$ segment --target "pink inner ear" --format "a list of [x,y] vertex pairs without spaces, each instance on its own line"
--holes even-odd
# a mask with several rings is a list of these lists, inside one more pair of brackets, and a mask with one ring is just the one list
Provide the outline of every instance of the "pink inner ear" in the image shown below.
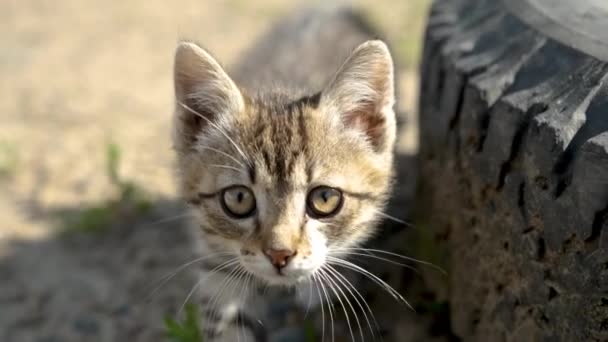
[[344,124],[348,127],[361,131],[369,138],[375,149],[379,148],[382,144],[385,131],[385,127],[386,121],[383,115],[378,114],[373,105],[368,105],[356,111],[353,111],[344,115]]

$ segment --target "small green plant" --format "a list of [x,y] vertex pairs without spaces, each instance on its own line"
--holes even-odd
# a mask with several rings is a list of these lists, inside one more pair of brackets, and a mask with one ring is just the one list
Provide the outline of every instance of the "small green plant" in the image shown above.
[[203,339],[199,322],[200,317],[198,308],[193,304],[188,304],[185,308],[186,315],[183,321],[180,322],[170,317],[165,317],[165,327],[167,335],[171,342],[203,342]]
[[64,224],[67,232],[82,232],[93,233],[102,231],[112,223],[114,209],[104,203],[105,204],[85,208],[76,215],[64,218]]
[[308,319],[304,321],[304,331],[305,335],[304,337],[306,342],[313,342],[317,341],[316,336],[314,325],[314,323],[310,320]]
[[109,143],[106,147],[106,172],[111,183],[116,185],[120,185],[121,181],[119,174],[119,170],[121,155],[122,153],[120,147],[115,143]]
[[116,143],[111,143],[107,145],[106,154],[107,175],[111,183],[118,189],[119,195],[118,203],[128,203],[136,207],[135,209],[143,211],[147,210],[151,204],[142,188],[133,182],[121,178],[119,172],[120,162],[122,153],[120,148]]
[[17,149],[15,144],[5,141],[0,141],[0,178],[5,178],[10,176],[16,171],[18,162],[18,154]]
[[119,172],[122,153],[120,147],[114,143],[109,143],[106,148],[106,173],[111,185],[115,188],[117,194],[110,198],[99,203],[86,208],[82,210],[75,215],[70,215],[62,217],[62,222],[67,232],[101,232],[111,225],[114,220],[118,217],[131,215],[141,213],[146,211],[152,206],[148,196],[144,190],[132,181],[125,180],[121,177]]

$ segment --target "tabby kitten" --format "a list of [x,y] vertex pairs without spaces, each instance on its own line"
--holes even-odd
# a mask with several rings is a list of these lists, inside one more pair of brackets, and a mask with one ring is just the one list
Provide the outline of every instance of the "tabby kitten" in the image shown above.
[[[276,75],[288,82],[258,83],[251,79],[237,84],[208,52],[191,42],[180,42],[175,54],[174,79],[176,102],[173,139],[176,152],[181,194],[190,204],[195,217],[195,229],[205,264],[198,289],[206,310],[203,325],[209,341],[244,341],[248,339],[231,323],[239,313],[252,309],[247,304],[251,293],[246,285],[256,283],[291,287],[310,281],[332,256],[342,256],[347,248],[361,243],[372,234],[388,196],[392,178],[393,149],[396,131],[393,62],[387,46],[380,40],[370,40],[357,46],[347,59],[331,73],[309,84],[326,84],[318,89],[295,89],[289,84],[289,75]],[[306,71],[294,69],[294,80],[306,75]],[[300,56],[303,67],[307,63],[306,56]],[[272,69],[270,65],[259,65],[260,69]],[[237,276],[242,281],[235,286]]]

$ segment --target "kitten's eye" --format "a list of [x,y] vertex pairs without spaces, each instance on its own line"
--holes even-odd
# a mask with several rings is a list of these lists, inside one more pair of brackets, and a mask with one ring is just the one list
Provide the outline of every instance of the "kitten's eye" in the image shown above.
[[226,213],[235,218],[245,218],[252,215],[256,208],[256,204],[255,197],[251,189],[241,185],[237,185],[224,189],[221,194],[221,199],[220,199],[222,207]]
[[341,209],[343,201],[343,194],[337,189],[325,186],[319,186],[310,191],[307,198],[307,204],[309,215],[313,217],[320,218],[328,217],[336,214]]

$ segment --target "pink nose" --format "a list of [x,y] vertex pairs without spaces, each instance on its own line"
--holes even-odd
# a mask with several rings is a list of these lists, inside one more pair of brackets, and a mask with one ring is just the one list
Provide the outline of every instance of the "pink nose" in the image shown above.
[[268,249],[264,251],[266,255],[269,259],[272,264],[279,270],[287,265],[289,261],[295,254],[295,252],[290,250],[284,249],[278,250],[272,249]]

